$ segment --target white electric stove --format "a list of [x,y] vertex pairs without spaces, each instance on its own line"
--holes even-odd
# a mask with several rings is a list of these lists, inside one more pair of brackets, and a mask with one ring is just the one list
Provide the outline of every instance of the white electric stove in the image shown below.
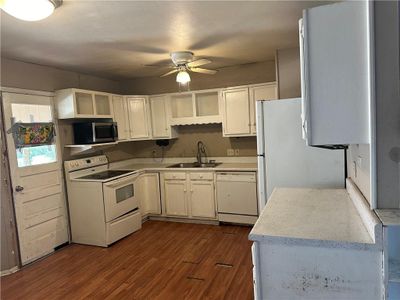
[[74,160],[64,162],[65,174],[67,185],[68,200],[71,228],[72,242],[106,247],[120,239],[140,229],[141,227],[141,217],[139,209],[139,203],[135,196],[135,190],[134,183],[138,175],[133,170],[110,170],[108,167],[108,161],[106,156],[102,155],[93,157]]

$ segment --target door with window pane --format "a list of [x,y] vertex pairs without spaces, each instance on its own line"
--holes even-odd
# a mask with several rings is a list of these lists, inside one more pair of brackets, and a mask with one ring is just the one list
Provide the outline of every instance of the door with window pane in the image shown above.
[[12,93],[2,93],[6,130],[8,130],[7,139],[13,190],[13,195],[22,264],[26,264],[51,252],[58,246],[68,241],[68,229],[64,190],[58,138],[57,134],[51,144],[28,146],[19,148],[15,147],[12,131],[12,125],[16,123],[27,123],[33,125],[39,123],[54,122],[53,115],[53,97]]

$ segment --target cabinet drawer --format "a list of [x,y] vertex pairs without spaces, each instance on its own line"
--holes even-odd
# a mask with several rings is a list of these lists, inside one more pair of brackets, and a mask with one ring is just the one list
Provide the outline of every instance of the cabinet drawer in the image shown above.
[[139,211],[137,210],[114,221],[106,224],[106,241],[107,245],[108,245],[140,229],[141,227],[141,216]]
[[189,175],[191,180],[213,180],[213,173],[211,172],[198,172],[194,173],[190,173],[190,175]]
[[185,180],[186,178],[186,173],[184,172],[168,172],[164,173],[164,179],[169,180]]

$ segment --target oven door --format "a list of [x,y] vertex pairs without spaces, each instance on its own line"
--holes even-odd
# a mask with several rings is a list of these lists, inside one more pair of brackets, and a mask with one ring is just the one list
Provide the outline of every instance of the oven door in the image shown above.
[[135,196],[134,183],[138,176],[139,175],[135,174],[111,181],[103,184],[104,201],[105,209],[106,222],[111,221],[139,207],[138,200]]
[[95,143],[108,142],[112,142],[116,140],[117,140],[118,136],[117,124],[113,122],[98,123],[94,122],[93,124],[92,122],[93,138],[93,142]]

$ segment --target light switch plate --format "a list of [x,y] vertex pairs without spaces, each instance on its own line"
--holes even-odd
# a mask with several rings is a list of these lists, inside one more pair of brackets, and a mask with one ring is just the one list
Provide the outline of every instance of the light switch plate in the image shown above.
[[234,156],[235,154],[234,149],[227,149],[227,156]]

